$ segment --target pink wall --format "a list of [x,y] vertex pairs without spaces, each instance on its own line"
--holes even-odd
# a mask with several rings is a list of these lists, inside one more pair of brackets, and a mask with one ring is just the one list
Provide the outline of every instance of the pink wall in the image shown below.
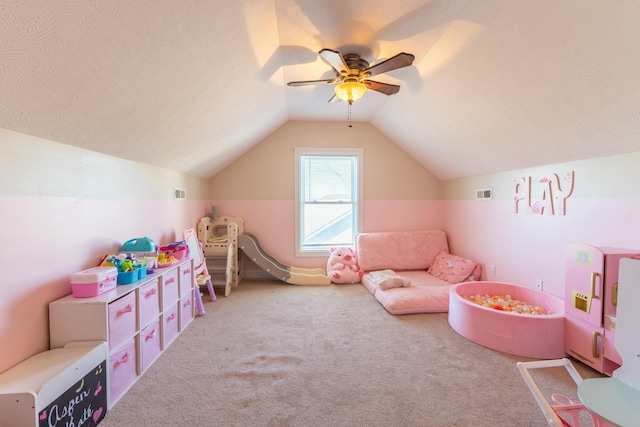
[[0,373],[30,356],[48,348],[48,303],[71,292],[69,281],[71,274],[96,265],[104,254],[118,253],[122,242],[135,237],[147,236],[153,238],[156,243],[167,243],[175,240],[177,233],[186,228],[194,227],[198,218],[202,216],[208,203],[200,201],[187,201],[177,204],[172,200],[94,199],[78,198],[21,197],[1,197],[0,202],[1,209],[3,243],[1,251],[4,267],[0,284],[2,295],[0,302],[0,342],[6,345],[0,353]]
[[[118,253],[121,243],[132,238],[148,236],[158,244],[168,243],[180,237],[184,229],[195,227],[210,205],[208,198],[208,181],[153,167],[84,150],[0,128],[0,231],[3,241],[0,252],[4,267],[0,276],[0,342],[3,346],[0,352],[0,372],[49,347],[48,303],[71,292],[70,277],[73,273],[97,265],[103,255]],[[186,188],[188,200],[173,200],[173,187]]]
[[[325,267],[327,258],[307,257],[295,257],[294,215],[295,205],[294,200],[217,200],[212,203],[218,206],[218,216],[238,216],[243,218],[245,230],[256,236],[264,250],[281,262],[292,266],[308,268],[315,267]],[[443,201],[417,200],[364,200],[363,231],[385,231],[431,229],[439,229],[442,224],[441,214]]]
[[[444,229],[448,235],[452,252],[478,261],[483,264],[483,278],[534,287],[536,279],[543,279],[543,291],[564,298],[564,250],[569,243],[583,243],[595,246],[606,246],[640,250],[640,198],[569,198],[567,202],[567,212],[566,216],[552,215],[526,215],[513,213],[513,201],[504,199],[488,201],[464,200],[453,200],[445,202]],[[496,276],[489,276],[490,264],[496,265]]]

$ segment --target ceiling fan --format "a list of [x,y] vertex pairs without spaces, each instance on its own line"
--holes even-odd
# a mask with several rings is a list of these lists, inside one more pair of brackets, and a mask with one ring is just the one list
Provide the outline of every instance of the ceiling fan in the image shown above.
[[357,53],[350,53],[343,55],[337,51],[329,49],[323,49],[318,53],[324,61],[331,65],[337,78],[329,79],[302,81],[293,81],[286,84],[290,86],[300,86],[318,84],[334,84],[339,83],[334,89],[335,93],[328,101],[332,102],[342,100],[350,105],[362,97],[368,88],[389,96],[399,92],[400,86],[371,80],[369,78],[376,75],[412,65],[416,56],[403,52],[370,67],[368,60],[361,58]]

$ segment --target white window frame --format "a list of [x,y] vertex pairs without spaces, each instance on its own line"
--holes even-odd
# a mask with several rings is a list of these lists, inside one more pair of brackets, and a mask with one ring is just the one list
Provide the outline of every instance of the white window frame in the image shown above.
[[[324,156],[356,156],[356,176],[357,182],[355,188],[356,193],[354,211],[355,220],[354,229],[354,235],[362,231],[362,214],[364,154],[362,148],[313,148],[295,148],[295,251],[297,257],[319,257],[328,256],[331,247],[335,247],[337,245],[330,245],[322,246],[311,249],[302,247],[302,209],[303,207],[301,195],[301,160],[302,156],[311,156],[315,155]],[[349,246],[353,246],[356,242],[352,242]]]

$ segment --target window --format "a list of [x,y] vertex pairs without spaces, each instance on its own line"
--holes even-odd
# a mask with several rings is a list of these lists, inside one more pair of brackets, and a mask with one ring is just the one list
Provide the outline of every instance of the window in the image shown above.
[[295,152],[296,160],[296,256],[326,256],[331,247],[344,246],[353,246],[355,234],[359,232],[361,227],[362,173],[362,160],[363,154],[361,149],[339,149],[297,148]]

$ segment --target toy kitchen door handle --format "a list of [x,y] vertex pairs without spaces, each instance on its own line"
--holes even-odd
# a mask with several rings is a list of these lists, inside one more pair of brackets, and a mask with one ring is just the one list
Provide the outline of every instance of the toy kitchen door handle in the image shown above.
[[600,275],[600,274],[596,272],[592,272],[591,275],[590,284],[591,298],[596,299],[598,299],[598,296],[596,294],[596,280]]
[[602,335],[599,331],[594,331],[592,335],[592,357],[597,359],[601,356],[599,356],[598,345],[598,340]]

